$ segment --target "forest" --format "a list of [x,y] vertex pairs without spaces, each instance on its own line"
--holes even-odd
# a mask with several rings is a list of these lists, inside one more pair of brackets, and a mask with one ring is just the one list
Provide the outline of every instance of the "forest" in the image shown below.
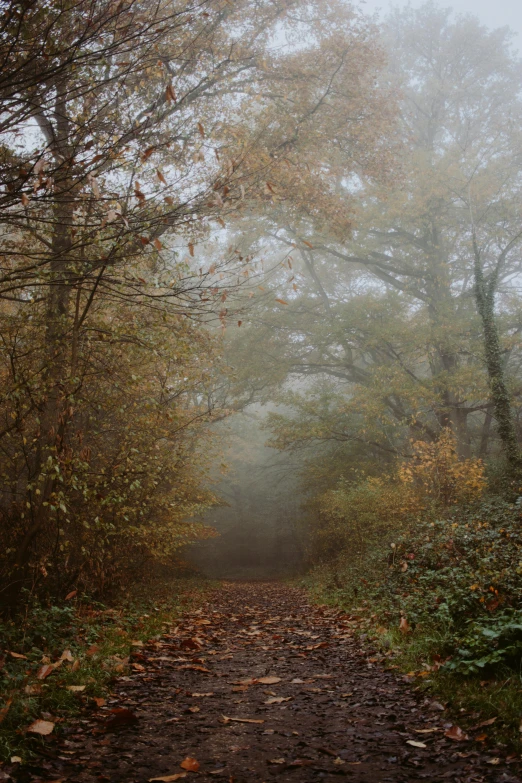
[[[26,767],[69,722],[108,697],[116,678],[144,670],[139,646],[159,638],[185,612],[198,612],[222,580],[245,580],[249,614],[258,599],[248,580],[268,580],[267,601],[302,608],[301,600],[277,593],[281,583],[324,609],[333,626],[344,611],[352,639],[370,646],[377,664],[391,668],[460,723],[445,725],[449,741],[475,738],[492,768],[521,753],[522,711],[522,60],[510,28],[489,29],[474,15],[460,15],[432,0],[377,17],[344,0],[0,0],[0,780],[52,780]],[[241,596],[225,584],[220,613],[240,612]],[[197,619],[180,649],[202,649]],[[504,778],[453,776],[455,780],[520,780],[504,771]],[[197,770],[188,764],[174,775],[150,780],[175,780]],[[114,709],[109,721],[133,724]],[[381,781],[375,770],[360,780]]]

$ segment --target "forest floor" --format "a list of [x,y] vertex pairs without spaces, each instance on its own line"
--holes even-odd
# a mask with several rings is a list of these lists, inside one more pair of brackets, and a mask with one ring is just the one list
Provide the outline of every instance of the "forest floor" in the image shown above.
[[111,696],[57,736],[49,735],[42,759],[20,769],[18,779],[74,783],[142,783],[153,780],[223,780],[227,783],[262,783],[274,780],[299,783],[345,779],[362,783],[412,781],[453,781],[463,783],[522,781],[518,758],[505,758],[499,750],[484,751],[481,745],[452,724],[441,705],[419,692],[398,673],[385,667],[386,659],[357,639],[353,620],[346,613],[330,608],[310,605],[304,592],[280,583],[237,583],[227,583],[215,591],[204,606],[183,616],[177,626],[160,639],[135,648],[130,673],[116,678]]

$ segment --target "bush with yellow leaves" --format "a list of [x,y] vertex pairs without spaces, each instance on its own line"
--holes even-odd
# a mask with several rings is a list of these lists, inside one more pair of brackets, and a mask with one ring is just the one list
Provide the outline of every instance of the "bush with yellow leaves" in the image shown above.
[[457,452],[456,438],[449,428],[445,428],[436,442],[412,441],[412,458],[400,465],[398,473],[400,481],[404,487],[416,494],[422,506],[448,507],[460,503],[467,503],[478,499],[484,491],[486,484],[484,463],[479,459],[460,460]]

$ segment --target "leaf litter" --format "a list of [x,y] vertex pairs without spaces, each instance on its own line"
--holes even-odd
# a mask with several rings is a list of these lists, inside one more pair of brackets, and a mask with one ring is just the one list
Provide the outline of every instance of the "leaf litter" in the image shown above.
[[[79,724],[63,731],[44,715],[25,730],[40,734],[46,748],[39,772],[35,761],[33,780],[69,779],[79,783],[154,781],[166,783],[186,778],[219,779],[236,783],[287,781],[310,783],[319,780],[338,781],[340,775],[358,783],[431,781],[482,781],[504,783],[520,781],[517,759],[506,759],[501,750],[473,741],[463,729],[448,722],[444,707],[413,688],[410,679],[382,666],[382,656],[354,634],[359,618],[336,608],[310,605],[304,592],[279,583],[233,583],[218,588],[204,607],[185,616],[161,638],[134,647],[130,662],[141,666],[115,673],[110,698],[85,699],[92,706]],[[492,725],[491,719],[477,723],[473,728]]]

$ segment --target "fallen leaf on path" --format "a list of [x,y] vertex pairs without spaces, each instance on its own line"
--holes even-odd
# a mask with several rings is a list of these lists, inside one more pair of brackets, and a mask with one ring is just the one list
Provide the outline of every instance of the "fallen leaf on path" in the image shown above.
[[427,729],[414,729],[415,733],[426,734],[440,731],[440,729],[436,728],[429,728]]
[[405,617],[401,617],[399,625],[399,628],[400,632],[405,634],[410,632],[411,631],[411,627]]
[[187,756],[180,764],[182,768],[188,771],[197,772],[201,768],[199,763],[196,759]]
[[192,697],[211,697],[215,695],[214,692],[207,692],[203,693],[191,693]]
[[27,656],[24,656],[26,655],[15,653],[17,652],[10,651],[10,656],[15,659],[20,659],[27,660]]
[[187,670],[200,671],[206,673],[210,673],[210,670],[200,665],[186,664],[188,665],[183,665],[176,668],[179,670]]
[[283,758],[279,758],[277,759],[270,759],[268,763],[280,765],[285,763],[285,759]]
[[105,705],[107,703],[106,702],[105,698],[99,697],[93,697],[93,699],[97,707],[101,707]]
[[448,730],[444,732],[444,736],[455,741],[463,741],[469,739],[468,735],[459,727],[453,724]]
[[254,724],[262,724],[266,721],[259,719],[249,719],[243,718],[229,717],[224,715],[222,716],[224,723],[233,722],[245,723]]
[[473,731],[478,729],[481,728],[492,725],[497,719],[497,717],[494,717],[487,720],[481,722],[471,727],[470,727],[469,731]]
[[427,747],[425,743],[417,741],[412,740],[408,740],[405,742],[410,745],[417,748],[425,748]]
[[67,686],[67,690],[74,692],[83,692],[87,686],[83,685],[69,685],[71,686]]
[[115,728],[119,726],[135,723],[138,721],[138,717],[130,710],[126,708],[115,708],[110,710],[111,717],[109,719],[107,723],[107,728]]
[[270,697],[263,703],[268,705],[273,704],[280,704],[280,703],[289,701],[293,698],[291,697]]
[[172,775],[150,778],[148,783],[152,783],[154,781],[161,781],[164,783],[170,783],[170,782],[185,778],[187,775],[186,771],[181,773],[176,773]]
[[266,677],[262,677],[257,679],[257,683],[268,685],[272,684],[276,684],[282,681],[281,678],[274,676],[268,676]]
[[35,720],[27,729],[28,732],[38,734],[44,736],[51,734],[53,730],[55,725],[53,722],[45,720]]
[[500,759],[499,757],[496,757],[488,759],[486,763],[492,765],[497,765],[500,763]]

